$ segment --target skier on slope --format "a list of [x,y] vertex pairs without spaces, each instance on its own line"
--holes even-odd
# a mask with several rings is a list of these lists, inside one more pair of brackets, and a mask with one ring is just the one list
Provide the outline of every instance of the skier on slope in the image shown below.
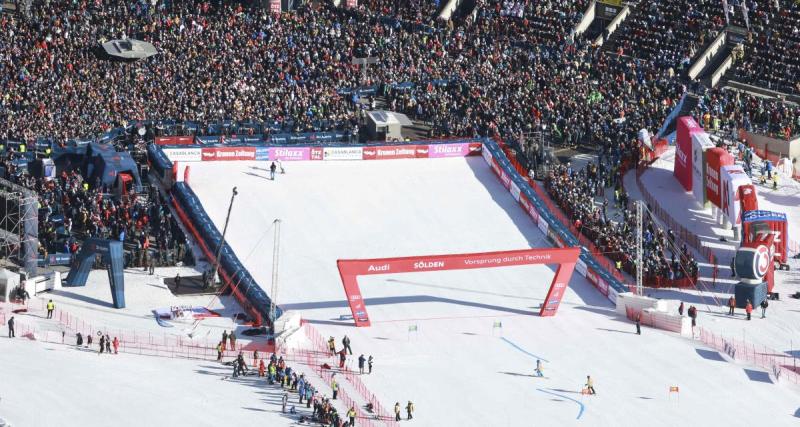
[[593,386],[593,381],[589,375],[587,375],[586,384],[585,383],[586,388],[590,394],[595,395],[596,395],[596,393]]
[[274,181],[275,179],[275,174],[277,167],[274,161],[271,165],[270,168],[270,179]]
[[542,377],[543,377],[543,368],[541,360],[539,360],[537,359],[535,372],[537,376]]
[[285,413],[286,411],[286,407],[288,402],[288,398],[289,398],[288,392],[285,392],[282,398],[282,412]]

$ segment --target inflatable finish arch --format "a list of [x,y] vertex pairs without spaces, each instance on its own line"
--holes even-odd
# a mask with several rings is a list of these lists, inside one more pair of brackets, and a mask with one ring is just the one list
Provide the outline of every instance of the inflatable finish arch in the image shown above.
[[412,257],[351,260],[338,260],[337,264],[342,282],[355,323],[357,327],[367,327],[371,324],[357,280],[358,276],[367,275],[487,268],[534,264],[559,264],[544,302],[538,315],[545,317],[555,315],[573,272],[580,253],[580,248],[540,248],[509,251],[461,254],[416,256]]
[[115,308],[125,308],[124,287],[123,244],[118,241],[94,238],[91,238],[86,240],[74,260],[69,272],[68,277],[64,286],[74,287],[85,286],[90,271],[94,262],[96,255],[100,255],[107,267],[113,303]]

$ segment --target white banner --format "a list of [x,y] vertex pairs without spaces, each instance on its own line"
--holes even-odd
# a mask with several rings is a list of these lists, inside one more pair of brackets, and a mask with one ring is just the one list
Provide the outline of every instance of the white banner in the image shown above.
[[181,162],[197,162],[202,161],[201,148],[162,148],[163,151],[172,162],[178,161]]
[[511,180],[509,189],[512,196],[517,202],[519,202],[520,196],[520,190],[518,186],[512,181]]
[[587,265],[579,258],[576,263],[576,267],[575,265],[576,270],[581,276],[586,277],[587,273]]
[[547,223],[543,218],[544,217],[539,216],[538,221],[538,225],[539,229],[543,232],[545,236],[547,236],[549,227]]
[[482,146],[482,155],[488,165],[492,166],[492,155],[491,153],[486,146]]
[[362,155],[363,147],[323,147],[323,160],[362,160]]

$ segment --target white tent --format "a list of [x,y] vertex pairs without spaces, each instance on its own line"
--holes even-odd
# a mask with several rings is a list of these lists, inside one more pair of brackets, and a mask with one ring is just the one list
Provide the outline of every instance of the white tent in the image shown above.
[[0,269],[0,298],[2,298],[0,301],[7,302],[10,300],[10,295],[12,291],[19,285],[20,281],[19,274],[9,270],[5,269]]

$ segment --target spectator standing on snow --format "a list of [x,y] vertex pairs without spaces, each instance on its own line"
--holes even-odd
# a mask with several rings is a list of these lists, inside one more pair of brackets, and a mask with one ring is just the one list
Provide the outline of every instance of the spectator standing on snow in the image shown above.
[[586,384],[585,383],[586,388],[590,394],[594,395],[596,394],[595,390],[593,386],[593,381],[589,375],[587,375]]
[[347,413],[347,417],[349,418],[349,425],[351,426],[355,426],[355,422],[356,412],[354,406],[351,406]]
[[350,347],[350,340],[348,336],[346,335],[345,335],[342,340],[342,342],[344,349],[346,349],[349,354],[352,355],[352,350]]
[[374,360],[372,355],[370,355],[368,359],[368,374],[371,374],[373,367],[373,360]]
[[93,336],[90,331],[89,335],[88,333],[87,336],[87,343],[86,348],[90,348],[93,342]]
[[113,342],[114,354],[118,354],[119,342],[118,338],[116,337],[114,337]]
[[685,303],[681,302],[678,308],[679,315],[682,316],[683,316],[684,308],[684,304]]
[[8,330],[8,337],[11,338],[15,338],[14,322],[15,324],[14,317],[15,316],[11,316],[7,322]]
[[331,355],[335,355],[336,354],[335,347],[335,341],[333,337],[331,336],[328,341],[328,347]]
[[176,275],[174,280],[175,286],[176,291],[174,292],[177,294],[180,288],[181,278],[179,273]]
[[361,354],[358,359],[358,364],[359,372],[360,374],[364,374],[364,368],[366,359],[363,354]]
[[221,342],[222,346],[221,351],[225,352],[228,339],[228,335],[226,330],[224,330],[222,334],[222,340]]
[[408,401],[408,403],[406,407],[407,415],[407,420],[411,420],[413,417],[414,406],[412,402],[410,401]]
[[339,352],[339,368],[343,370],[344,366],[346,359],[346,352],[344,348]]
[[99,347],[99,353],[97,354],[101,354],[104,352],[105,346],[105,336],[101,334],[100,336]]
[[222,357],[224,346],[223,342],[219,342],[216,347],[218,355],[217,360],[218,361],[222,361]]
[[399,402],[396,402],[395,406],[394,407],[395,417],[395,421],[400,421],[401,419],[400,413],[401,409]]
[[77,347],[81,347],[83,344],[83,337],[81,333],[77,331],[76,336],[76,345]]
[[731,296],[728,301],[729,313],[727,314],[732,315],[734,315],[734,310],[736,305],[736,301],[734,297],[735,296]]
[[333,395],[332,399],[335,400],[337,399],[339,386],[335,379],[332,379],[331,382],[331,387],[333,394]]
[[232,351],[236,351],[236,340],[235,331],[232,330],[230,334],[229,335],[230,348]]
[[762,310],[762,319],[765,318],[765,312],[769,304],[767,300],[768,299],[764,299],[760,305],[760,306]]
[[275,179],[275,174],[277,167],[275,163],[276,162],[272,162],[270,168],[270,179],[273,180]]
[[751,320],[751,314],[753,310],[753,308],[752,304],[748,298],[745,309],[748,321]]
[[106,352],[107,354],[111,354],[111,340],[109,335],[107,333],[105,336],[105,346]]
[[55,306],[51,298],[46,305],[47,313],[47,319],[52,319],[54,308]]
[[636,331],[637,335],[641,335],[641,313],[638,313],[635,319],[636,329]]
[[694,328],[696,325],[697,309],[693,305],[691,306],[690,306],[687,312],[687,313],[692,320],[692,327]]
[[244,375],[247,366],[245,362],[243,354],[240,352],[237,357],[237,363],[239,367],[239,371],[241,375]]
[[286,411],[286,407],[288,402],[288,398],[289,398],[288,392],[285,392],[282,398],[282,412],[285,413]]

